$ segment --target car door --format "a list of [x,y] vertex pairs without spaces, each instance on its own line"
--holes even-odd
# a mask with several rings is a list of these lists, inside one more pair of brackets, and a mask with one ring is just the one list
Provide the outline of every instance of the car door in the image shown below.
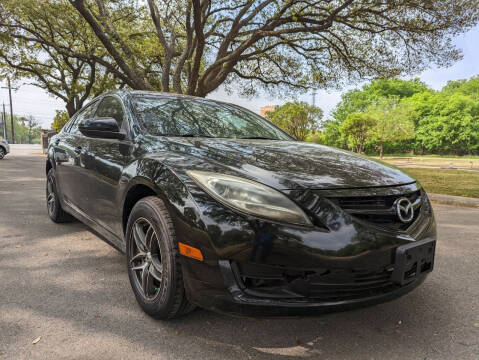
[[125,111],[123,104],[119,97],[113,95],[104,97],[99,104],[94,117],[112,117],[117,121],[120,129],[126,132],[127,136],[124,140],[113,139],[91,138],[88,139],[88,152],[85,164],[86,175],[85,180],[85,185],[88,190],[87,198],[90,204],[87,214],[99,224],[122,239],[121,209],[118,206],[119,201],[118,196],[118,191],[120,179],[124,168],[128,162],[130,155],[131,144],[128,139],[129,129]]
[[96,103],[92,103],[76,114],[72,120],[57,138],[52,145],[54,148],[54,157],[56,165],[55,175],[57,184],[63,201],[69,206],[77,210],[85,211],[84,193],[85,189],[82,182],[87,146],[87,141],[86,137],[82,135],[78,129],[78,125],[85,119],[91,117],[96,109]]

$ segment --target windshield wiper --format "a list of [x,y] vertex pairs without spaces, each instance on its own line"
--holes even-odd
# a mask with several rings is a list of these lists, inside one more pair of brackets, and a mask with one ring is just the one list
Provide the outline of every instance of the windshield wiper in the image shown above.
[[212,138],[215,137],[210,135],[206,135],[188,134],[164,134],[162,133],[158,135],[160,136],[171,137],[201,137],[208,138]]
[[210,135],[194,134],[180,134],[178,135],[174,135],[172,136],[185,137],[199,137],[212,138],[214,137]]
[[280,140],[278,139],[265,137],[259,136],[252,136],[250,137],[238,137],[238,139],[256,139],[273,140]]

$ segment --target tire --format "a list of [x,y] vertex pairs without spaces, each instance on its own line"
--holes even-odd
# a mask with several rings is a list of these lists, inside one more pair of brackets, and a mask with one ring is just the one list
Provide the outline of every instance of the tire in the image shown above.
[[186,299],[181,266],[179,260],[180,256],[172,220],[162,200],[154,196],[149,196],[138,201],[133,208],[128,220],[126,236],[127,264],[130,283],[138,303],[147,314],[158,319],[170,319],[178,317],[192,311],[195,307]]
[[64,211],[60,203],[58,194],[56,186],[56,182],[54,173],[53,169],[50,169],[47,176],[46,193],[47,208],[48,214],[51,220],[56,223],[65,223],[74,221],[76,219],[71,215]]
[[0,160],[2,160],[6,154],[6,152],[4,148],[0,146]]

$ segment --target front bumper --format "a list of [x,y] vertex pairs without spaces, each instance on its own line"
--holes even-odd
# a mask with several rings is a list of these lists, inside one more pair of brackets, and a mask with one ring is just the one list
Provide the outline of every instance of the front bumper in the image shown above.
[[[373,305],[394,299],[411,291],[422,283],[433,268],[436,241],[430,238],[397,247],[392,265],[379,270],[369,271],[358,269],[327,270],[323,269],[292,269],[251,263],[247,266],[241,266],[229,260],[218,260],[220,275],[223,286],[215,286],[211,283],[202,281],[191,274],[194,267],[185,266],[185,285],[190,301],[201,307],[220,312],[224,312],[244,316],[292,316],[321,314],[335,311],[348,310],[360,307]],[[189,261],[190,265],[195,264]]]
[[299,228],[241,217],[214,203],[208,203],[209,222],[198,228],[176,218],[176,227],[179,238],[192,246],[200,247],[204,256],[204,262],[182,258],[185,287],[187,295],[191,302],[201,307],[221,312],[255,316],[303,315],[318,314],[376,304],[396,298],[412,290],[423,282],[432,266],[420,267],[421,271],[412,271],[404,261],[405,252],[401,255],[399,249],[424,243],[432,244],[432,260],[434,255],[436,233],[434,217],[429,203],[425,202],[416,220],[405,230],[398,231],[382,228],[347,214],[332,202],[314,193],[300,201],[304,208],[312,209],[319,225],[311,229]]
[[425,274],[404,286],[398,286],[392,291],[386,293],[373,295],[355,299],[331,301],[306,301],[275,299],[261,299],[249,296],[237,289],[231,289],[227,292],[219,292],[214,289],[208,289],[205,284],[190,278],[186,280],[187,287],[194,290],[189,292],[189,296],[190,301],[199,306],[213,311],[241,316],[253,316],[268,317],[291,316],[318,315],[332,312],[350,310],[361,307],[370,306],[389,301],[397,298],[408,293],[423,283],[428,274]]

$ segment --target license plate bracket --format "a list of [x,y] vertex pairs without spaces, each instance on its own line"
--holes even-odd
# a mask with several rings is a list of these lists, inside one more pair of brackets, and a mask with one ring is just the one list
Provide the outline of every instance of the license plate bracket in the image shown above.
[[400,285],[404,285],[414,280],[417,276],[433,271],[436,240],[432,239],[425,239],[415,242],[400,246],[396,250],[394,269],[391,278],[392,281]]

